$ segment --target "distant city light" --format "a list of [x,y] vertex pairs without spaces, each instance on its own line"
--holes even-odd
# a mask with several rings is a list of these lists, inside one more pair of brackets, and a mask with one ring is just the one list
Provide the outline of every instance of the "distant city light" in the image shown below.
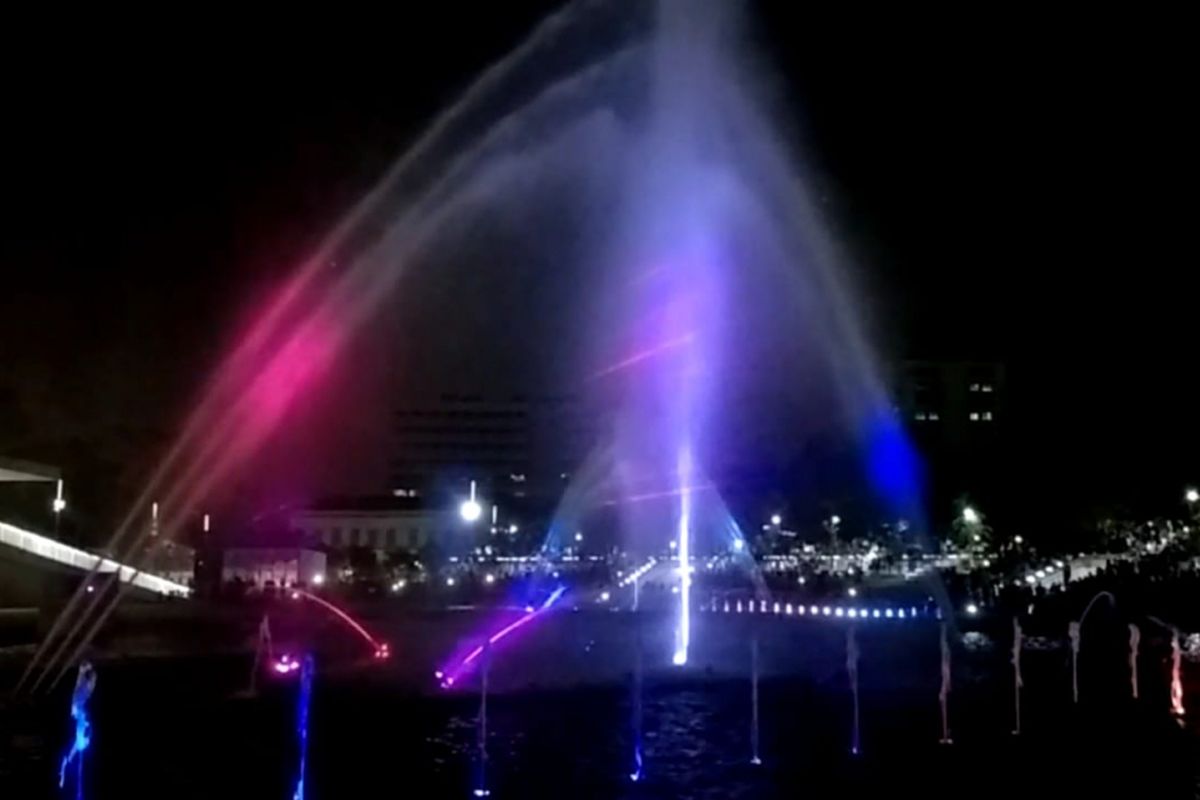
[[1185,500],[1189,503],[1194,504],[1200,501],[1200,490],[1193,488],[1188,488],[1185,493]]
[[777,513],[772,515],[770,519],[771,524],[777,527],[781,525],[782,521],[781,515]]
[[610,593],[607,591],[603,591],[600,595],[600,602],[608,602],[610,599]]
[[739,552],[743,550],[745,546],[744,540],[740,538],[736,538],[733,542],[733,549]]
[[325,576],[321,573],[315,573],[312,578],[312,583],[317,586],[323,585],[325,581]]
[[518,524],[510,524],[508,531],[510,534],[514,534],[518,533],[519,529]]
[[485,583],[489,585],[493,584],[495,581],[495,576],[490,573],[486,573],[484,579]]
[[830,523],[835,526],[840,525],[841,521],[842,521],[839,515],[835,514],[830,517]]
[[858,593],[856,587],[850,587],[847,591],[848,596],[852,597],[856,597]]
[[1037,579],[1034,575],[1030,574],[1031,575],[1026,575],[1025,579],[1027,583],[1032,585],[1037,583]]
[[969,615],[976,615],[978,612],[978,606],[974,603],[970,603],[966,606],[966,610]]
[[397,581],[392,584],[392,591],[397,592],[403,590],[406,586],[406,581],[402,579]]
[[843,607],[836,607],[835,612],[835,617],[843,617],[845,613]]
[[454,577],[448,577],[445,582],[447,587],[453,587],[456,583]]
[[805,576],[802,575],[798,577],[797,581],[798,585],[804,585],[806,584],[806,580]]
[[672,539],[669,543],[669,548],[671,551],[675,551],[677,547],[677,542],[673,540]]
[[582,542],[583,540],[583,536],[582,532],[576,532],[574,536],[575,541],[578,542]]
[[976,510],[970,506],[965,506],[962,511],[962,518],[965,523],[970,524],[977,524],[979,521],[979,516]]
[[1013,540],[1015,544],[1019,545],[1023,543],[1023,537],[1020,535],[1016,535]]

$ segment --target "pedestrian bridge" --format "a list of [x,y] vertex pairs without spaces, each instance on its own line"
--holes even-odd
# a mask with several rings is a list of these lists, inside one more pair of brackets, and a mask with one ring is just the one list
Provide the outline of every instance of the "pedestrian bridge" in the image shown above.
[[180,597],[189,597],[193,589],[185,585],[153,574],[138,571],[135,567],[118,562],[63,543],[47,536],[0,521],[0,560],[9,561],[15,560],[34,567],[45,567],[60,572],[64,570],[82,575],[95,571],[104,575],[118,574],[120,582],[130,584],[135,588],[160,595]]

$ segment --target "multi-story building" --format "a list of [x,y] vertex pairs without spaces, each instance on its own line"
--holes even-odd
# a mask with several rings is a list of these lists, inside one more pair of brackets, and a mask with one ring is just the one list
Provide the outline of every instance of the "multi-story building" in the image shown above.
[[565,480],[586,455],[599,429],[594,418],[572,397],[517,395],[492,399],[479,394],[443,394],[432,402],[411,404],[395,411],[395,457],[390,468],[393,491],[418,494],[434,505],[462,492],[471,480],[492,498],[507,503],[527,504],[543,498],[557,499]]
[[1007,400],[1006,372],[1003,364],[995,362],[922,360],[905,362],[899,370],[894,389],[897,409],[904,419],[924,462],[931,510],[935,516],[950,508],[954,499],[966,495],[975,500],[995,498],[997,485],[1006,470],[1005,431],[1011,430]]
[[337,550],[352,547],[361,547],[380,552],[404,551],[418,553],[456,521],[449,509],[428,509],[418,495],[409,495],[405,489],[405,494],[388,497],[334,498],[322,501],[310,508],[292,513],[290,524],[300,541],[311,544],[319,543],[330,549]]

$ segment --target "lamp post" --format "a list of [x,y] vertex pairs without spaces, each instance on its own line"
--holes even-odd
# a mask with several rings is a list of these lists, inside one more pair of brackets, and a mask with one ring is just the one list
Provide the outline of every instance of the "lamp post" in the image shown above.
[[476,498],[476,483],[473,479],[470,483],[470,494],[468,499],[462,502],[459,508],[460,515],[465,522],[469,523],[473,523],[479,519],[482,514],[482,507]]
[[56,489],[56,495],[52,503],[52,509],[54,514],[55,526],[55,538],[58,538],[61,515],[67,506],[63,494],[64,486],[62,478],[57,480]]

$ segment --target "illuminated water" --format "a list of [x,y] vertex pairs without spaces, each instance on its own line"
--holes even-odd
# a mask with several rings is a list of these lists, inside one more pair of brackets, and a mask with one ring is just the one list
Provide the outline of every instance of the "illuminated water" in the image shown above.
[[[788,627],[786,637],[764,633],[760,656],[760,767],[749,764],[752,713],[748,640],[731,638],[725,645],[744,673],[727,678],[698,669],[647,669],[641,718],[644,767],[636,786],[630,780],[633,661],[616,681],[499,693],[488,700],[488,785],[494,798],[685,798],[896,797],[960,798],[970,789],[978,796],[1109,797],[1120,791],[1159,798],[1192,797],[1200,755],[1196,730],[1180,728],[1169,715],[1169,671],[1151,665],[1168,654],[1162,641],[1144,652],[1142,703],[1130,704],[1121,641],[1113,640],[1112,660],[1097,636],[1081,705],[1071,704],[1069,666],[1065,649],[1026,651],[1023,736],[1011,737],[1010,670],[1003,645],[959,655],[950,707],[955,745],[940,745],[938,631],[930,625],[888,632],[860,629],[861,755],[851,757],[852,702],[846,677],[843,631]],[[288,797],[293,792],[297,759],[296,682],[270,683],[259,700],[232,699],[245,680],[245,658],[142,663],[104,669],[91,705],[97,733],[88,759],[90,797],[171,798]],[[389,796],[470,797],[477,781],[479,698],[474,689],[453,695],[417,693],[398,664],[394,672],[317,673],[310,710],[306,794],[312,800]],[[0,749],[0,786],[20,798],[55,797],[59,743],[69,733],[55,708],[33,724],[24,724],[21,751]],[[586,642],[533,642],[497,661],[500,679],[510,681]],[[562,666],[567,674],[588,664],[583,658]],[[6,734],[17,718],[0,714]],[[704,642],[725,638],[709,629]],[[693,660],[717,658],[700,649]]]

